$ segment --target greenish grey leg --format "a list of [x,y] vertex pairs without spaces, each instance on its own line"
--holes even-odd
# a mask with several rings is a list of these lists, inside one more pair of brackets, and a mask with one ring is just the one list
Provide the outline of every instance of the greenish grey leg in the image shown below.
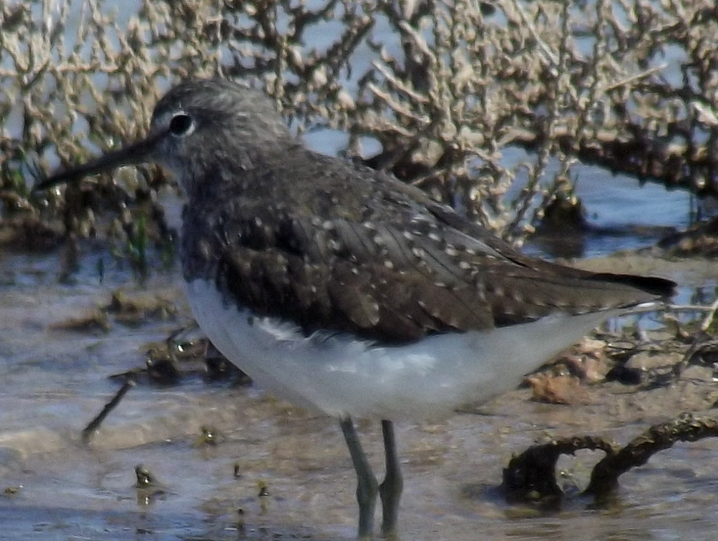
[[360,443],[353,421],[348,417],[339,422],[346,441],[357,476],[357,499],[359,506],[359,518],[358,535],[359,539],[371,539],[373,531],[374,516],[376,501],[379,490],[378,483]]
[[386,468],[386,472],[385,477],[379,488],[382,505],[383,518],[382,525],[382,533],[385,537],[396,538],[399,507],[400,500],[403,488],[403,480],[400,468],[399,460],[396,449],[396,445],[393,422],[388,420],[382,420],[382,429],[384,441]]

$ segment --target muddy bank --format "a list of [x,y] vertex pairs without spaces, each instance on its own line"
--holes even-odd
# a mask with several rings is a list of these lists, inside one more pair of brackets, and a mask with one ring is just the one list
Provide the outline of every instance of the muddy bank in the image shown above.
[[[115,313],[107,312],[106,327],[70,328],[57,325],[110,306],[114,289],[99,283],[58,287],[49,283],[15,284],[0,296],[1,367],[0,390],[0,538],[73,539],[190,539],[263,539],[270,538],[353,539],[355,526],[354,473],[342,438],[334,420],[311,416],[250,386],[239,386],[189,377],[177,385],[137,385],[110,415],[88,447],[81,443],[80,431],[119,387],[108,376],[144,365],[147,344],[159,342],[191,321],[176,274],[154,276],[143,288],[124,284],[122,294],[164,298],[175,309],[139,324],[129,324]],[[513,390],[492,403],[466,409],[442,424],[399,424],[398,442],[406,480],[401,519],[402,539],[475,539],[479,530],[483,539],[575,539],[578,530],[582,539],[658,539],[680,537],[689,526],[692,539],[712,539],[718,520],[709,510],[718,506],[714,463],[718,444],[711,440],[679,445],[652,458],[648,464],[621,477],[621,488],[608,508],[591,509],[591,501],[574,496],[587,483],[590,469],[602,454],[582,452],[574,459],[564,458],[558,463],[567,497],[558,511],[540,512],[531,507],[507,503],[499,487],[503,470],[512,455],[545,438],[588,434],[600,435],[624,443],[652,425],[686,411],[711,414],[718,396],[710,368],[693,367],[674,384],[649,390],[614,382],[579,386],[568,405],[533,402],[530,389]],[[658,262],[649,258],[623,256],[609,260],[580,263],[593,269],[660,274],[693,287],[712,282],[709,262]],[[162,484],[162,492],[146,499],[135,487],[135,465],[142,463]],[[375,469],[381,471],[380,429],[377,423],[362,423],[360,429]],[[217,445],[208,445],[202,438],[203,426],[222,434]]]

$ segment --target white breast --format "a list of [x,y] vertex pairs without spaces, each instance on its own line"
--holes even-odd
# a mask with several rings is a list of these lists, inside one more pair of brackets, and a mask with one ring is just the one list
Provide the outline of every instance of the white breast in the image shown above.
[[492,330],[430,336],[410,345],[391,347],[377,346],[368,341],[360,341],[347,334],[316,333],[306,338],[294,324],[267,317],[255,317],[247,310],[239,310],[230,303],[224,303],[213,283],[203,280],[195,280],[187,285],[189,300],[196,318],[205,333],[220,351],[264,388],[298,405],[334,416],[375,417],[395,420],[440,418],[465,403],[487,400],[515,387],[523,375],[576,341],[614,312],[604,312],[573,316],[557,314],[535,322]]

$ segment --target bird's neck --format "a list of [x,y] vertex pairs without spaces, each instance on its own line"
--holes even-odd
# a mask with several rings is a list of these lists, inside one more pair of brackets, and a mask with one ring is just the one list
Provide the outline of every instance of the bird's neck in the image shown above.
[[278,197],[283,194],[275,193],[283,187],[282,175],[276,173],[281,167],[282,162],[298,143],[291,142],[290,146],[267,143],[261,146],[253,143],[234,148],[231,156],[222,149],[217,149],[203,159],[191,163],[182,173],[180,182],[192,205],[197,205],[209,200],[220,201],[226,198],[233,198],[240,194],[247,197],[267,198],[268,194]]

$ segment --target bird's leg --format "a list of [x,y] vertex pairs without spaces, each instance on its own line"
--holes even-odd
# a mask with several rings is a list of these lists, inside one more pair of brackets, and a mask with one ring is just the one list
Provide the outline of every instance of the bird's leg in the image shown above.
[[364,452],[362,448],[352,419],[348,417],[339,422],[346,441],[357,476],[357,498],[359,506],[359,518],[358,535],[359,539],[371,539],[373,532],[374,515],[377,495],[379,490],[378,483]]
[[382,428],[385,452],[386,472],[385,477],[379,488],[380,498],[381,497],[383,518],[382,525],[382,534],[386,537],[394,538],[396,535],[400,498],[403,490],[403,480],[397,453],[393,422],[388,420],[382,420]]

